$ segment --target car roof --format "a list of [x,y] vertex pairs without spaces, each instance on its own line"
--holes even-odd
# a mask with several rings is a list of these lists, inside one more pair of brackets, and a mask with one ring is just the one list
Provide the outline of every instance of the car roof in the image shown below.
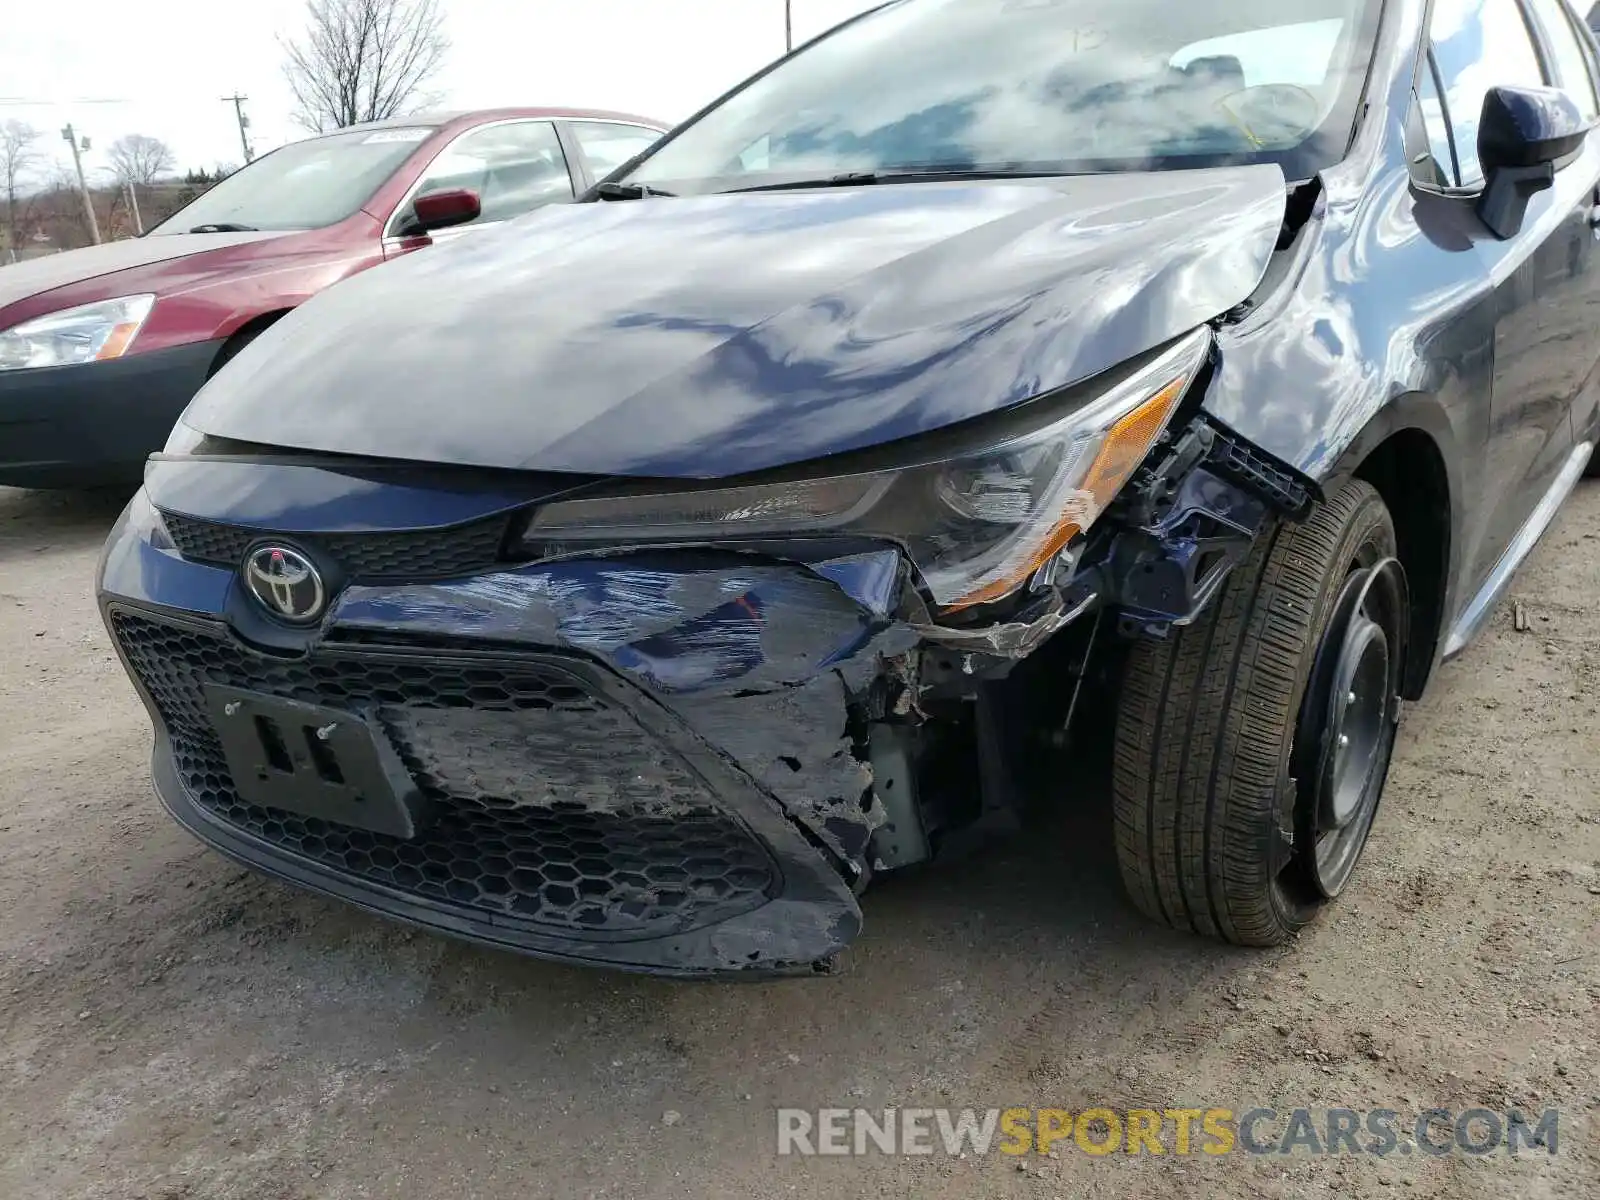
[[428,112],[388,118],[327,131],[323,136],[354,131],[399,128],[465,126],[499,120],[522,118],[539,118],[555,120],[601,120],[643,125],[662,130],[670,129],[670,123],[634,114],[607,110],[560,107],[524,107]]

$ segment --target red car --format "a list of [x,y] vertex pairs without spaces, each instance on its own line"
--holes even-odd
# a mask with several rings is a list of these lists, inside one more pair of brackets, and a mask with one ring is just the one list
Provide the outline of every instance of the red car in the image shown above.
[[648,119],[609,112],[528,108],[397,119],[360,126],[281,147],[222,181],[141,238],[96,246],[0,268],[0,486],[75,487],[136,481],[148,454],[163,446],[176,419],[202,384],[263,329],[311,296],[349,276],[403,253],[510,219],[549,203],[570,199],[652,144],[666,126]]

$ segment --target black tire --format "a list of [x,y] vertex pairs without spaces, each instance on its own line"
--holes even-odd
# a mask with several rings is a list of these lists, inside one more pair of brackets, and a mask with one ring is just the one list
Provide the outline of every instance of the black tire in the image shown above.
[[1593,478],[1600,477],[1600,450],[1592,452],[1583,472],[1584,477],[1589,478]]
[[[1395,555],[1395,535],[1389,512],[1375,488],[1352,480],[1299,525],[1277,525],[1263,535],[1202,618],[1162,642],[1142,641],[1131,646],[1120,693],[1114,748],[1113,795],[1117,854],[1126,888],[1137,907],[1157,921],[1245,946],[1279,945],[1308,923],[1326,900],[1312,873],[1286,847],[1288,830],[1305,827],[1291,774],[1299,718],[1320,645],[1348,579]],[[1379,757],[1374,757],[1375,786],[1380,793],[1393,743],[1392,716]],[[1370,825],[1370,813],[1354,847],[1358,855]],[[1397,637],[1403,654],[1404,616]]]

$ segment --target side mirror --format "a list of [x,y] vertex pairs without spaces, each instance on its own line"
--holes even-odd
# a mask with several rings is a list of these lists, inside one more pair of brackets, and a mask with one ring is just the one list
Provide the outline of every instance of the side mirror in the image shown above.
[[427,233],[463,224],[477,218],[481,213],[481,202],[477,191],[464,188],[442,190],[418,196],[413,202],[414,222],[411,227],[418,233]]
[[1478,155],[1485,175],[1485,186],[1478,205],[1479,218],[1502,240],[1518,234],[1531,197],[1552,185],[1556,172],[1580,152],[1591,125],[1570,97],[1559,89],[1540,87],[1492,87],[1485,95],[1477,136]]

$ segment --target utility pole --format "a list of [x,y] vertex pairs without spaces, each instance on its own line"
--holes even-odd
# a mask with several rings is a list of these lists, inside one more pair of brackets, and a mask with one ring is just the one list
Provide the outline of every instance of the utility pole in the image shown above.
[[134,181],[130,179],[125,181],[125,187],[137,235],[142,236],[144,232],[141,215],[137,199]]
[[[84,204],[92,239],[95,244],[100,244],[102,240],[91,196],[86,184],[80,156],[80,142],[70,122],[61,131],[62,136],[71,146],[73,159],[80,191]],[[90,150],[90,140],[86,137],[81,140],[81,151]]]
[[244,114],[243,105],[248,97],[236,93],[231,96],[223,97],[221,102],[234,104],[239,131],[244,163],[249,164],[253,158],[253,152],[248,140],[247,131],[249,124],[249,118]]
[[786,52],[792,52],[793,48],[792,13],[792,0],[784,0],[785,18]]

